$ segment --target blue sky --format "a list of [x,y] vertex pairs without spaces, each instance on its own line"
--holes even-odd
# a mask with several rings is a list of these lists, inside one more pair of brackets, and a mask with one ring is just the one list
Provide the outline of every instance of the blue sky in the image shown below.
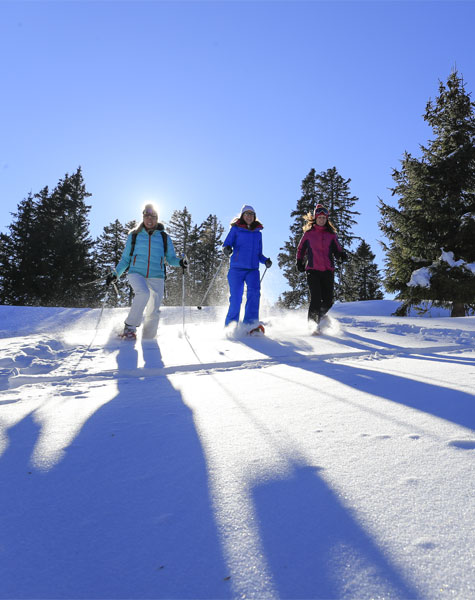
[[469,92],[475,89],[475,2],[433,2],[204,1],[0,1],[0,38],[2,91],[0,99],[0,231],[5,231],[20,200],[47,185],[53,187],[64,174],[82,168],[92,207],[90,217],[93,237],[116,218],[124,222],[139,216],[144,201],[156,201],[163,221],[175,210],[187,206],[197,224],[213,213],[226,225],[245,202],[254,205],[264,226],[264,250],[275,262],[265,281],[268,295],[273,299],[286,287],[275,261],[280,248],[289,236],[290,214],[299,198],[301,181],[313,167],[319,172],[335,166],[344,178],[351,178],[350,191],[360,199],[355,207],[361,214],[355,233],[369,242],[381,269],[385,258],[379,245],[377,197],[390,200],[391,173],[407,150],[415,155],[432,134],[422,119],[427,101],[437,95],[439,80],[445,81],[455,65],[464,77]]

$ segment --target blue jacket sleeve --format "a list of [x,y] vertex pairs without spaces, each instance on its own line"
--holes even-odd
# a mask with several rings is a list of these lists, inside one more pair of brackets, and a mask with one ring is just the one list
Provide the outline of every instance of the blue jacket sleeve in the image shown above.
[[132,243],[132,234],[130,233],[127,238],[126,244],[120,260],[117,266],[114,271],[119,279],[124,272],[129,266],[131,258],[130,254]]
[[236,227],[232,226],[225,239],[223,243],[223,247],[227,246],[234,247],[236,231]]
[[262,251],[263,249],[262,236],[260,236],[259,243],[259,262],[263,264],[269,259],[263,255]]
[[166,260],[169,265],[174,266],[179,266],[180,260],[176,255],[172,240],[171,240],[170,236],[167,236],[167,245]]

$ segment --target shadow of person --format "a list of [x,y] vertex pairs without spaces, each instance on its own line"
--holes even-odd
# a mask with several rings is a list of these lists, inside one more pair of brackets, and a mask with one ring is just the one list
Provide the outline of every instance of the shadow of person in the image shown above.
[[[342,361],[332,362],[325,360],[317,361],[309,360],[301,354],[290,344],[283,344],[269,338],[262,340],[243,339],[242,342],[250,347],[255,348],[271,357],[278,356],[280,363],[293,367],[322,375],[356,389],[435,416],[471,429],[475,428],[475,407],[472,394],[431,383],[423,382],[407,377],[392,374],[367,367],[363,369],[355,364],[346,363]],[[427,360],[425,356],[412,355],[411,359]],[[282,354],[284,346],[286,353]]]
[[156,339],[150,339],[148,340],[142,340],[142,351],[144,363],[144,368],[158,368],[165,367],[163,363],[160,349],[158,343]]
[[320,468],[296,463],[291,477],[265,482],[254,487],[253,494],[262,544],[280,598],[305,599],[326,599],[375,597],[420,598],[419,594],[386,557],[322,478]]
[[[22,440],[28,439],[28,449],[17,443],[13,432],[10,445],[0,463],[0,472],[8,500],[0,500],[0,513],[9,526],[2,529],[0,560],[0,597],[69,598],[229,598],[231,593],[210,496],[207,465],[191,411],[165,376],[143,377],[133,374],[137,369],[137,352],[133,345],[121,343],[117,359],[119,370],[116,380],[89,382],[79,402],[86,402],[96,395],[110,393],[111,399],[90,416],[77,436],[65,450],[61,461],[43,472],[33,470],[29,464],[31,450],[38,436],[38,428],[32,429],[31,418],[17,426],[21,431],[28,424],[27,430],[21,434]],[[146,354],[156,367],[159,360],[158,347],[151,347]],[[21,472],[20,483],[12,475],[15,469]],[[66,402],[79,401],[70,396]]]

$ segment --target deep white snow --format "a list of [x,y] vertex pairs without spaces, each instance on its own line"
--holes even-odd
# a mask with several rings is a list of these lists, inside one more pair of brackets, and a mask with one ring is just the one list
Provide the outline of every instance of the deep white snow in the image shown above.
[[258,338],[223,332],[223,309],[190,308],[182,309],[163,309],[157,341],[120,342],[115,336],[124,319],[124,309],[106,310],[96,330],[100,310],[0,307],[0,598],[230,598],[475,599],[474,462],[475,438],[475,317],[450,318],[442,313],[410,318],[390,317],[397,304],[389,300],[335,305],[327,332],[319,338],[308,335],[304,311],[262,311],[268,335]]

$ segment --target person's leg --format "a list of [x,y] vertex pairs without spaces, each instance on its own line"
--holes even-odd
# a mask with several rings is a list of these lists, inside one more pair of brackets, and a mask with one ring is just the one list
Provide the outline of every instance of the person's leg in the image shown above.
[[243,322],[247,324],[257,324],[259,320],[260,290],[260,274],[258,269],[254,269],[248,271],[245,277],[245,280],[247,288],[247,299],[245,307],[245,312]]
[[141,324],[144,310],[150,297],[150,291],[148,287],[146,278],[137,273],[129,273],[127,278],[134,292],[134,298],[129,313],[126,318],[125,322],[127,326],[134,330]]
[[310,300],[308,312],[308,320],[318,322],[318,317],[320,312],[322,300],[322,293],[320,277],[321,272],[314,270],[307,270],[306,274],[307,276],[307,280],[310,296]]
[[321,290],[322,298],[318,318],[319,322],[323,316],[324,317],[333,305],[334,295],[334,275],[333,271],[325,271],[321,273],[320,282],[321,280]]
[[160,307],[164,296],[164,279],[160,278],[151,278],[146,280],[150,293],[150,298],[146,308],[143,329],[142,338],[151,339],[156,337],[158,328]]
[[239,318],[243,292],[244,288],[244,279],[246,272],[245,270],[237,269],[230,269],[227,276],[230,290],[229,307],[225,322],[225,326],[227,326],[232,322],[238,322]]

